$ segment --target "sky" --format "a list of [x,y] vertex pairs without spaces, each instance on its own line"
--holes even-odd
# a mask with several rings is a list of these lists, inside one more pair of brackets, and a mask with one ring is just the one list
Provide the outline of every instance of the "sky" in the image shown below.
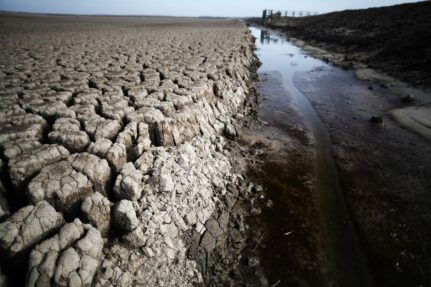
[[156,15],[179,16],[227,16],[232,17],[241,16],[260,16],[263,9],[308,11],[322,13],[350,9],[356,9],[372,7],[385,6],[411,2],[418,2],[418,0],[303,0],[299,1],[295,0],[118,0],[4,0],[0,0],[0,10],[26,12],[54,13],[77,14],[103,14],[126,15]]

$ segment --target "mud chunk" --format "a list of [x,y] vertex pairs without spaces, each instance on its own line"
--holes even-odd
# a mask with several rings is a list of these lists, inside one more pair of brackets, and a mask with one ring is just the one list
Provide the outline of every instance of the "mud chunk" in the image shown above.
[[87,133],[83,131],[53,131],[48,134],[48,138],[51,143],[57,143],[64,146],[73,153],[76,152],[81,152],[85,150],[90,143],[90,139]]
[[108,163],[105,159],[101,159],[94,155],[85,152],[72,155],[68,159],[71,165],[75,170],[84,174],[88,177],[93,184],[94,190],[106,195],[109,189],[109,184],[112,176],[111,171]]
[[175,186],[174,183],[174,182],[170,173],[167,169],[163,168],[160,175],[159,182],[159,191],[162,192],[169,192],[173,191]]
[[140,226],[123,236],[124,241],[135,247],[142,247],[146,244],[147,240],[147,238],[142,227]]
[[81,126],[79,121],[77,119],[69,118],[60,118],[56,120],[52,127],[53,130],[56,131],[80,131]]
[[137,123],[138,122],[132,122],[125,127],[124,131],[119,134],[116,141],[117,143],[124,144],[127,150],[129,156],[133,160],[140,156],[141,154],[151,146],[150,134],[149,133],[149,128],[147,124],[141,122]]
[[45,118],[52,119],[54,119],[64,117],[75,118],[76,116],[75,112],[71,110],[67,107],[67,105],[62,102],[57,101],[51,102],[53,101],[46,101],[39,103],[35,104],[23,105],[33,113],[35,113],[39,114]]
[[72,222],[66,224],[60,229],[59,233],[37,245],[30,253],[28,273],[27,274],[27,286],[47,286],[51,285],[51,281],[57,267],[57,260],[63,251],[71,246],[84,235],[84,227],[78,218]]
[[218,237],[224,234],[223,230],[221,229],[219,224],[216,220],[212,219],[210,219],[206,221],[205,226],[207,230],[212,236],[217,237]]
[[207,231],[206,231],[203,236],[201,241],[200,246],[201,246],[208,252],[210,252],[215,248],[216,244],[216,240],[214,236],[212,235]]
[[133,163],[129,162],[124,165],[123,166],[120,173],[117,177],[114,187],[114,191],[115,195],[118,200],[124,199],[131,200],[136,200],[141,197],[142,189],[142,173],[136,169]]
[[111,119],[116,120],[121,122],[127,114],[134,112],[134,108],[130,106],[128,106],[128,102],[121,98],[122,99],[117,99],[108,103],[104,102],[101,106],[101,114],[105,117]]
[[66,104],[71,101],[73,96],[72,92],[68,91],[58,91],[50,93],[49,93],[43,96],[43,99],[47,101],[52,101],[52,102],[56,101],[60,101]]
[[111,147],[112,146],[112,142],[108,139],[101,138],[97,140],[95,141],[97,142],[92,142],[89,146],[87,150],[90,153],[96,155],[101,158],[104,158]]
[[62,160],[68,157],[69,153],[64,147],[56,145],[42,145],[32,150],[30,150],[22,154],[18,157],[9,161],[9,173],[13,184],[15,189],[17,190],[21,188],[23,183],[33,176],[38,172],[45,166]]
[[94,139],[96,140],[101,138],[105,138],[111,140],[115,138],[122,128],[120,123],[116,120],[106,120],[104,121],[103,121],[98,124],[94,133]]
[[26,283],[27,286],[91,286],[96,272],[100,264],[100,260],[103,246],[103,241],[99,231],[90,225],[84,224],[77,218],[74,221],[63,226],[59,233],[41,243],[34,248],[30,254],[29,267]]
[[99,104],[98,100],[97,99],[99,96],[99,94],[94,92],[84,92],[76,95],[73,100],[75,104],[90,105],[98,106]]
[[90,227],[83,238],[78,241],[74,246],[70,247],[63,252],[58,261],[58,266],[54,274],[54,281],[57,286],[91,286],[95,274],[100,264],[100,259],[103,246],[103,241],[100,233],[97,229]]
[[133,230],[138,227],[139,222],[136,216],[136,213],[132,202],[128,200],[122,200],[114,206],[114,214],[113,212],[114,219],[113,217],[115,227],[121,232],[129,232]]
[[164,117],[161,111],[155,108],[151,107],[144,107],[130,114],[126,115],[126,118],[128,123],[133,122],[143,122],[151,125],[152,124],[162,121]]
[[0,144],[7,142],[14,141],[20,139],[31,139],[40,140],[43,138],[43,134],[46,126],[43,124],[26,124],[28,125],[0,128]]
[[176,145],[181,143],[181,136],[175,121],[171,119],[169,120],[167,119],[165,120],[157,123],[155,130],[155,141],[157,146],[171,146]]
[[44,167],[41,171],[28,185],[28,195],[30,202],[35,203],[44,200],[48,201],[51,204],[58,210],[65,212],[69,212],[76,207],[88,196],[93,193],[93,187],[91,181],[84,174],[75,171],[67,161],[63,161]]
[[111,219],[111,207],[112,203],[105,197],[96,191],[95,193],[85,199],[81,206],[81,209],[86,219],[94,226],[100,231],[103,236],[107,235],[109,230]]
[[134,101],[137,99],[144,98],[148,95],[147,90],[143,87],[132,87],[134,88],[130,88],[127,92],[128,97],[133,101]]
[[21,154],[28,151],[36,148],[40,146],[41,144],[40,142],[32,139],[21,139],[13,141],[9,142],[6,142],[1,145],[3,149],[3,155],[4,155],[6,159],[10,160],[17,157]]
[[176,109],[179,110],[185,106],[189,105],[193,103],[193,99],[192,101],[191,97],[178,95],[173,93],[168,93],[166,97],[166,101],[172,102]]
[[145,152],[135,161],[135,164],[136,168],[140,170],[142,174],[147,174],[152,166],[154,161],[154,157],[152,153],[149,151]]
[[0,224],[0,247],[9,256],[13,256],[21,252],[26,250],[33,245],[42,240],[47,236],[63,225],[64,221],[62,214],[58,212],[46,201],[42,201],[34,205],[30,205],[22,208],[15,213],[4,222]]
[[47,125],[46,120],[42,117],[41,116],[29,113],[26,113],[22,114],[13,115],[5,116],[0,116],[0,127],[13,126],[20,126],[32,124],[40,124],[44,126],[46,126]]
[[127,162],[127,152],[126,147],[122,144],[114,143],[111,147],[106,154],[106,159],[114,169],[116,171],[114,172],[119,172],[124,164]]

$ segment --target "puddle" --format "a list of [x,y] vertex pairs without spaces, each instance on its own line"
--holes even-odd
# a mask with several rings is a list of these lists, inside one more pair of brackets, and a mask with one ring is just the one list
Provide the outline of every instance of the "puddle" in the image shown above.
[[[274,203],[274,207],[263,212],[262,218],[265,222],[267,235],[265,245],[261,254],[264,268],[270,283],[282,286],[294,284],[309,286],[335,285],[340,286],[370,286],[371,282],[364,258],[339,185],[335,163],[332,156],[330,136],[325,126],[308,100],[295,85],[295,75],[313,71],[321,71],[337,69],[322,61],[306,55],[301,49],[289,43],[287,39],[278,35],[274,32],[251,27],[251,31],[256,40],[256,55],[263,64],[258,71],[260,77],[267,79],[259,88],[262,98],[262,105],[259,112],[260,118],[268,124],[268,129],[276,129],[280,131],[276,138],[282,141],[293,135],[289,132],[283,136],[283,132],[296,125],[295,120],[289,113],[293,105],[302,118],[312,137],[312,151],[300,151],[283,154],[263,163],[260,171],[253,174],[263,184],[268,196]],[[313,270],[319,270],[321,276],[313,276]],[[338,73],[351,73],[339,69]],[[296,219],[289,222],[289,215]],[[322,284],[320,280],[327,280],[327,284]],[[302,251],[293,250],[294,246]],[[288,254],[289,247],[293,254]],[[298,236],[292,230],[297,230]],[[296,269],[300,272],[294,275]],[[287,225],[291,230],[286,230]]]

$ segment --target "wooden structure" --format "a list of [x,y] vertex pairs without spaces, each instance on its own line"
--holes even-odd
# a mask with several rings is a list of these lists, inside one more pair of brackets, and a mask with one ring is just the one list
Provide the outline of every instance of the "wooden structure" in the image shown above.
[[306,17],[318,15],[318,13],[317,12],[305,11],[279,11],[268,9],[264,9],[262,15],[262,23],[263,25],[270,22],[274,19],[278,19],[284,17]]

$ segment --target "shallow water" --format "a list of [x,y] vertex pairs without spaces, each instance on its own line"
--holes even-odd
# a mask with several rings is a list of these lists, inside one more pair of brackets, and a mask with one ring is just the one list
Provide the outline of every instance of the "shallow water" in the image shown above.
[[[314,140],[315,158],[315,186],[317,194],[317,204],[319,211],[319,223],[323,228],[323,240],[326,250],[322,252],[328,256],[330,264],[330,271],[335,279],[335,284],[339,286],[371,286],[370,279],[363,255],[357,238],[339,185],[337,172],[331,151],[331,140],[327,129],[308,100],[295,85],[295,76],[318,69],[333,69],[329,65],[304,53],[301,49],[293,45],[285,38],[271,31],[264,30],[254,27],[250,27],[252,34],[256,39],[256,54],[262,64],[258,72],[261,76],[269,74],[278,74],[285,93],[274,93],[266,87],[260,90],[262,97],[262,106],[259,114],[262,120],[274,126],[282,126],[291,124],[289,117],[283,115],[289,108],[290,102],[285,98],[291,98],[297,109],[304,119]],[[277,172],[269,164],[267,169],[262,176],[270,177],[270,180],[264,178],[263,182],[277,181],[280,186],[288,186],[291,179],[289,172],[282,172],[283,165],[276,166]],[[351,73],[337,68],[337,73]],[[271,220],[268,225],[277,224],[278,220]],[[279,218],[287,215],[284,213],[279,213]],[[275,186],[266,186],[266,189],[273,189]],[[276,278],[269,278],[271,282],[276,282]],[[347,75],[350,80],[355,81],[351,75]],[[281,226],[270,226],[270,230]],[[317,94],[319,91],[318,87],[314,87]],[[289,188],[285,188],[285,192],[289,192]],[[318,281],[312,284],[318,286]],[[277,241],[272,243],[277,245]]]

